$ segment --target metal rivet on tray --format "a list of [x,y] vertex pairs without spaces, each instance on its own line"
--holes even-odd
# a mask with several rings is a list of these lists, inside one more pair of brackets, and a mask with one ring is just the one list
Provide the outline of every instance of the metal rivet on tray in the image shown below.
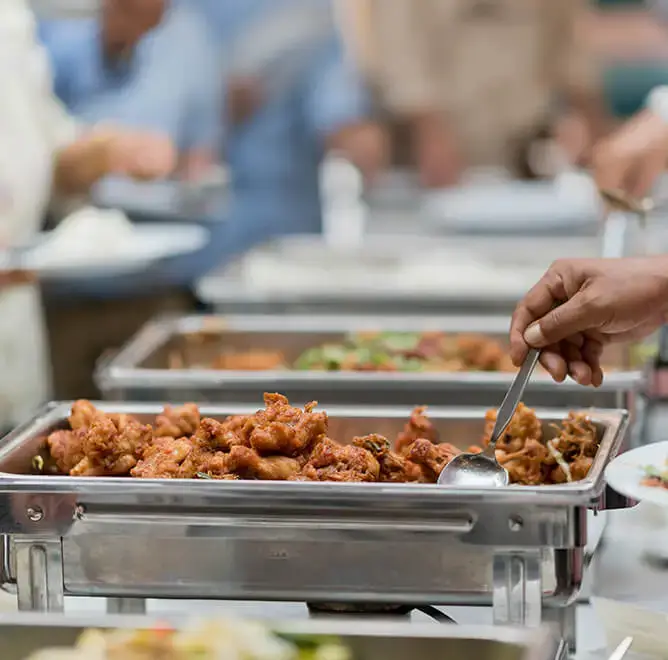
[[44,516],[44,514],[41,508],[37,506],[33,507],[28,507],[26,510],[26,514],[29,520],[33,522],[38,522],[42,520]]
[[511,516],[508,522],[510,531],[515,532],[520,531],[523,526],[523,519],[519,516]]

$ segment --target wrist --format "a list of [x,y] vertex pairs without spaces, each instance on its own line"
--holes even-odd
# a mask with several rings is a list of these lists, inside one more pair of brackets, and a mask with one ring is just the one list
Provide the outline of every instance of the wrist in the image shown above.
[[668,255],[657,255],[648,258],[653,261],[652,273],[653,271],[658,288],[657,287],[658,300],[655,302],[665,309],[668,309]]

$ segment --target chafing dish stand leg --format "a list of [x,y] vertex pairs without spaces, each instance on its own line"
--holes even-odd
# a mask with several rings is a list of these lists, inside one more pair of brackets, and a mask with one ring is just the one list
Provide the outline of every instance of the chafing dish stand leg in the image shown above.
[[[542,607],[541,550],[511,551],[495,554],[493,562],[493,615],[495,624],[515,626],[537,627],[546,621],[556,623],[555,631],[559,639],[563,641],[564,651],[575,652],[575,605],[553,610]],[[559,612],[559,609],[569,611]]]
[[146,600],[141,598],[107,598],[107,614],[124,614],[143,615],[147,613]]
[[46,538],[23,536],[18,536],[13,539],[16,568],[16,576],[18,609],[23,611],[62,612],[64,608],[64,591],[62,545],[61,538]]
[[561,657],[566,658],[569,653],[575,653],[576,628],[576,612],[577,604],[573,603],[565,607],[544,608],[543,613],[543,622],[552,624],[561,642],[560,654],[557,655],[557,660]]

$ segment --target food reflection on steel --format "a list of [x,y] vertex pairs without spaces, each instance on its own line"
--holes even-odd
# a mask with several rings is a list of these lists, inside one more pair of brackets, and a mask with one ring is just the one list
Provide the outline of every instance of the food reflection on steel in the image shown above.
[[[342,341],[327,343],[307,349],[292,363],[282,351],[267,349],[258,349],[243,351],[223,351],[210,363],[204,366],[218,370],[258,371],[263,370],[362,371],[411,372],[460,372],[473,371],[506,372],[515,370],[504,346],[496,340],[482,335],[468,334],[450,334],[438,331],[430,332],[372,332],[351,334]],[[181,351],[173,351],[169,357],[169,368],[182,369],[192,366]],[[191,341],[197,341],[197,335],[192,335]]]
[[[435,483],[441,470],[461,450],[439,434],[423,407],[416,408],[400,433],[391,440],[379,434],[333,439],[329,434],[327,413],[316,410],[315,401],[301,408],[291,406],[283,394],[265,394],[265,407],[254,414],[228,417],[221,421],[201,417],[195,403],[174,408],[168,405],[152,426],[127,415],[103,413],[86,400],[73,404],[69,421],[70,429],[54,430],[46,439],[47,448],[46,465],[55,466],[55,473],[76,476],[234,480]],[[534,411],[520,404],[505,434],[498,442],[497,458],[510,474],[511,483],[530,485],[556,484],[584,479],[588,473],[598,448],[597,429],[584,413],[571,413],[561,424],[553,425],[548,438]],[[489,410],[479,443],[467,451],[481,451],[488,441],[497,412]],[[41,465],[33,461],[33,470]]]

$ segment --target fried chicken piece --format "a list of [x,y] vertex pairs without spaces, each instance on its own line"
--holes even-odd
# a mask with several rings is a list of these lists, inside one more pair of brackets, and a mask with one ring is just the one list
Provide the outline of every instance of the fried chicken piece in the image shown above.
[[256,350],[236,353],[223,353],[217,357],[211,366],[213,369],[247,371],[260,371],[281,369],[285,367],[286,361],[285,356],[281,351],[267,350]]
[[85,429],[81,428],[77,430],[60,430],[52,432],[48,437],[46,442],[51,456],[54,460],[60,472],[67,474],[84,458],[83,441]]
[[252,428],[250,435],[250,446],[261,455],[281,455],[295,457],[305,453],[312,448],[320,437],[325,435],[327,431],[328,419],[325,412],[313,412],[317,402],[307,403],[303,410],[290,405],[287,398],[279,394],[265,394],[265,409],[258,411],[251,422]]
[[567,459],[583,456],[594,457],[598,449],[598,444],[596,428],[587,415],[583,413],[570,412],[567,418],[562,421],[560,425],[551,425],[560,432],[558,437],[552,441],[555,448]]
[[71,429],[75,431],[81,429],[85,429],[89,428],[94,419],[101,414],[89,400],[79,400],[74,403],[68,420]]
[[130,472],[131,476],[137,478],[181,478],[180,473],[181,464],[188,456],[192,450],[192,445],[189,440],[181,439],[176,439],[172,437],[161,437],[154,439],[153,443],[144,450],[143,457]]
[[554,452],[558,452],[568,465],[568,474],[564,471],[563,466],[559,464],[555,456],[551,456],[549,479],[551,483],[563,483],[569,481],[576,481],[584,479],[589,472],[598,448],[598,441],[596,428],[589,418],[584,414],[571,412],[566,419],[559,425],[551,425],[560,432],[556,437],[548,441]]
[[424,438],[434,443],[438,443],[439,435],[436,429],[426,414],[427,406],[414,407],[409,420],[402,431],[398,435],[395,442],[395,451],[401,455],[406,455],[414,441],[419,438]]
[[249,432],[247,428],[250,418],[245,416],[231,416],[222,422],[209,418],[201,419],[199,426],[190,440],[192,447],[191,451],[181,465],[179,471],[179,478],[195,478],[198,473],[204,473],[215,479],[225,478],[229,473],[227,462],[228,453],[234,446],[247,446]]
[[[497,441],[497,448],[506,452],[513,453],[521,450],[528,438],[541,440],[542,436],[542,428],[541,423],[536,416],[535,411],[520,403],[510,423],[503,436]],[[485,416],[485,427],[482,442],[483,446],[487,446],[493,430],[497,415],[497,410],[488,410]]]
[[453,457],[461,453],[459,449],[453,445],[446,443],[435,444],[426,438],[418,438],[411,445],[408,452],[408,458],[414,463],[421,467],[424,479],[430,482],[436,482],[443,468],[451,461]]
[[192,436],[196,431],[200,423],[200,414],[198,406],[193,403],[188,403],[180,407],[165,406],[163,413],[156,418],[154,435],[157,437],[170,437],[177,438]]
[[99,415],[91,424],[83,436],[83,446],[84,458],[69,472],[73,476],[123,476],[128,474],[135,466],[152,440],[152,426],[144,425],[129,417],[114,421],[110,416]]
[[195,446],[181,467],[179,473],[179,478],[195,478],[200,474],[204,474],[213,479],[232,479],[237,478],[236,475],[232,475],[229,469],[229,454],[221,451],[211,452],[204,451]]
[[231,416],[222,422],[209,418],[202,419],[194,433],[193,440],[202,450],[213,452],[220,451],[228,452],[233,446],[249,446],[249,416]]
[[500,464],[508,471],[511,483],[527,485],[538,485],[545,482],[546,476],[546,467],[551,457],[548,448],[537,438],[527,438],[519,451],[513,452],[507,452],[503,450],[497,450],[496,457]]
[[234,446],[228,456],[228,468],[230,472],[246,479],[271,480],[284,481],[295,477],[301,469],[300,463],[295,459],[285,456],[273,456],[261,457],[252,449],[242,446]]
[[353,445],[367,450],[376,458],[380,467],[379,482],[410,482],[419,481],[423,475],[419,466],[406,458],[392,451],[390,443],[383,435],[372,434],[366,436],[353,438]]
[[308,462],[302,470],[300,476],[301,480],[351,482],[373,482],[378,481],[380,473],[380,467],[378,462],[371,452],[365,449],[351,445],[344,446],[337,443],[329,438],[325,437],[315,447]]
[[[585,456],[576,458],[572,463],[568,463],[571,480],[573,482],[582,480],[586,478],[590,470],[593,463],[593,458]],[[549,478],[548,483],[561,484],[569,481],[567,476],[563,469],[560,465],[555,465],[549,473]]]

